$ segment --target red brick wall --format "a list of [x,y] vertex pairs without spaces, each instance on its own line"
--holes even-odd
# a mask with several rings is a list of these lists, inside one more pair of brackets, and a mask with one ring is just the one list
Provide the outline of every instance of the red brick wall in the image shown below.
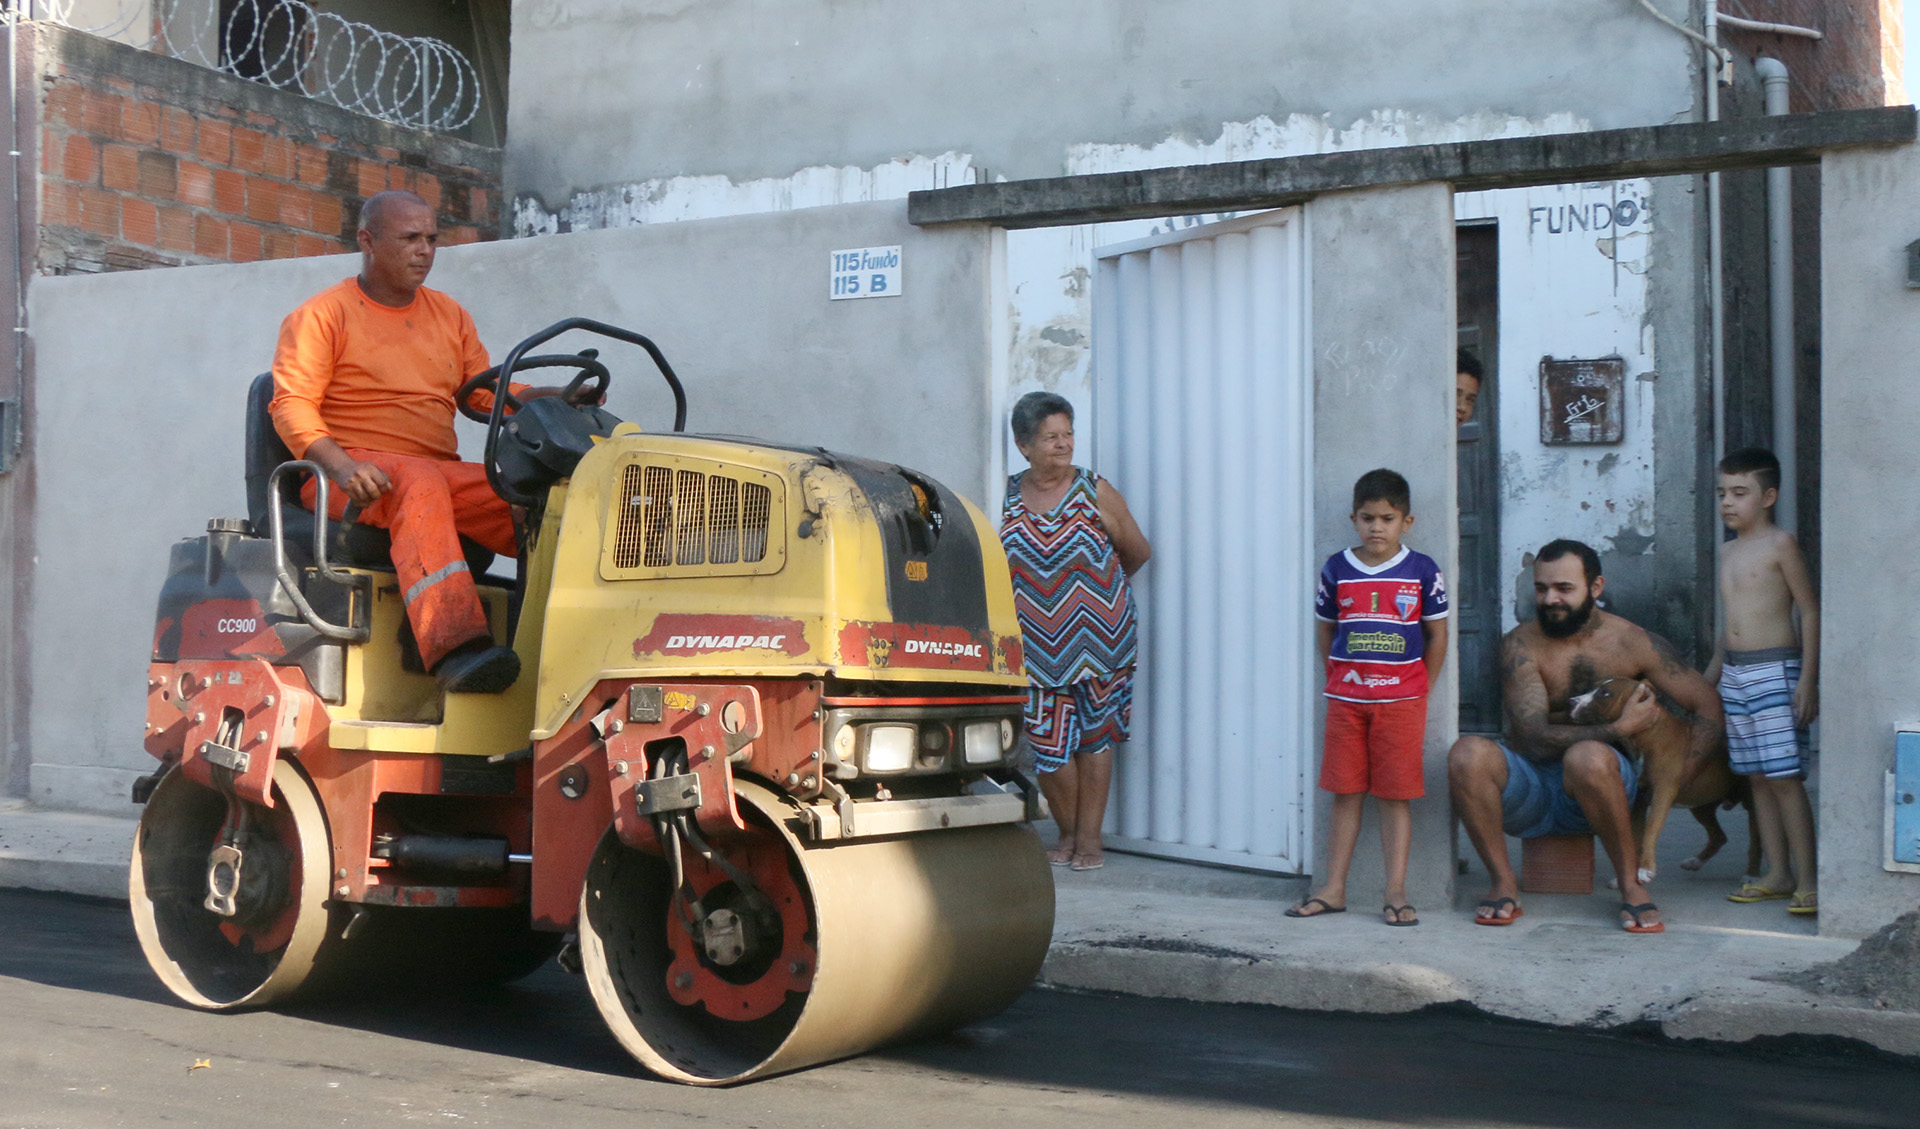
[[1889,103],[1889,94],[1903,94],[1898,82],[1902,45],[1897,13],[1883,0],[1722,0],[1721,11],[1753,19],[1821,30],[1823,40],[1723,28],[1722,41],[1751,60],[1764,55],[1777,58],[1789,68],[1790,112],[1874,107]]
[[358,206],[370,194],[388,188],[410,188],[436,206],[447,245],[497,238],[502,218],[498,151],[390,125],[295,95],[75,32],[40,26],[37,36],[38,247],[34,262],[41,273],[58,274],[331,254],[353,249]]

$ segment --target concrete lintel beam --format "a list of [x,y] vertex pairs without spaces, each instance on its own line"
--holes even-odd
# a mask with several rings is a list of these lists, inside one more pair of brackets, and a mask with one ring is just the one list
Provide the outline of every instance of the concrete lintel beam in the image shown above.
[[1449,182],[1457,192],[1817,163],[1826,150],[1911,143],[1917,138],[1914,106],[1835,111],[1504,139],[1373,149],[1248,161],[1018,181],[911,192],[908,220],[917,225],[978,221],[1008,228],[1026,228],[1291,206],[1328,192],[1432,182]]

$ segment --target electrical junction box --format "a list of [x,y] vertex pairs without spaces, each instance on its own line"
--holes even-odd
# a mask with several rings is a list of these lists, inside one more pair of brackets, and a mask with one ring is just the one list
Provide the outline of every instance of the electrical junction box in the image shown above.
[[1895,764],[1893,771],[1887,774],[1887,815],[1884,867],[1889,870],[1920,872],[1920,732],[1897,732],[1896,737]]
[[1625,361],[1618,355],[1587,359],[1558,359],[1546,355],[1540,362],[1540,442],[1547,445],[1619,443],[1623,437],[1625,410]]

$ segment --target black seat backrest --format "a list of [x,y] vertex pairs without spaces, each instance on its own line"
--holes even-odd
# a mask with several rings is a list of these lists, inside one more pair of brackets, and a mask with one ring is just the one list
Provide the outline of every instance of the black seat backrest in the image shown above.
[[[271,421],[270,406],[276,388],[270,371],[255,377],[248,391],[245,427],[245,481],[249,521],[258,535],[270,536],[269,479],[276,467],[295,458]],[[386,570],[392,570],[390,534],[384,529],[354,522],[327,521],[328,555],[332,564]],[[287,547],[290,558],[304,563],[310,559],[315,517],[299,497],[304,479],[292,473],[281,480],[282,514]],[[494,553],[462,536],[462,548],[474,576],[481,577],[494,559]]]
[[[272,373],[258,375],[251,384],[247,398],[245,448],[245,476],[248,516],[256,531],[264,535],[270,531],[268,511],[268,484],[271,473],[281,464],[293,460],[293,455],[278,433],[271,419],[270,408],[275,389]],[[299,506],[298,491],[300,484],[296,477],[290,475],[283,483],[283,499]]]

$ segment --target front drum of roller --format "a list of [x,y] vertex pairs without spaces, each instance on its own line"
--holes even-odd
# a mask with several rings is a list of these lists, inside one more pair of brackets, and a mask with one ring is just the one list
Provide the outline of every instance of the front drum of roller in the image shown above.
[[579,936],[587,980],[601,1014],[623,1046],[651,1071],[667,1079],[699,1085],[727,1085],[861,1053],[893,1042],[956,1028],[997,1013],[1012,1003],[1036,977],[1050,942],[1054,910],[1052,878],[1036,832],[1020,824],[967,828],[828,844],[805,844],[787,824],[797,813],[778,793],[750,781],[736,781],[737,796],[759,839],[735,861],[759,860],[750,868],[788,920],[780,953],[750,982],[718,982],[706,967],[687,971],[687,945],[671,934],[684,927],[670,915],[671,884],[664,859],[625,847],[610,832],[596,853],[583,892]]
[[329,939],[331,917],[328,902],[330,847],[323,810],[311,785],[292,763],[280,759],[273,768],[274,809],[249,806],[253,822],[246,865],[257,869],[252,880],[270,891],[263,910],[240,920],[220,917],[205,908],[208,854],[217,844],[227,811],[227,798],[174,771],[157,785],[140,818],[131,863],[128,894],[136,933],[151,968],[176,996],[195,1007],[223,1011],[264,1007],[290,999],[310,984]]

